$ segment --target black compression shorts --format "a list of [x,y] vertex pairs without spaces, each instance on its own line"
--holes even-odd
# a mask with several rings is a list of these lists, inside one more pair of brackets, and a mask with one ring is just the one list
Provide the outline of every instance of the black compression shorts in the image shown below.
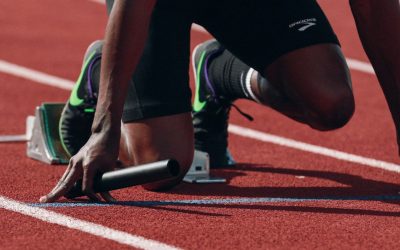
[[324,14],[315,0],[158,0],[151,21],[149,35],[143,55],[131,82],[123,113],[123,121],[127,122],[156,117],[191,112],[191,92],[189,84],[190,31],[192,23],[197,23],[205,28],[222,44],[240,59],[251,67],[261,72],[279,57],[291,51],[313,45],[325,43],[339,44],[337,38]]

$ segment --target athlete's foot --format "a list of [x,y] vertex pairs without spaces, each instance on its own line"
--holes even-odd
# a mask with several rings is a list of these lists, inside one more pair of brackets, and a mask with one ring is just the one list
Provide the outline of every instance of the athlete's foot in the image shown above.
[[81,73],[73,89],[70,97],[63,110],[60,120],[59,131],[62,144],[64,148],[71,156],[76,154],[87,141],[91,134],[91,128],[93,121],[97,100],[100,68],[102,45],[102,41],[96,41],[90,45],[84,57]]
[[214,87],[211,82],[208,75],[208,67],[211,60],[222,53],[224,49],[216,40],[211,40],[197,46],[193,51],[192,56],[196,87],[195,98],[193,108],[193,121],[195,137],[195,149],[209,153],[210,159],[210,164],[211,168],[225,167],[230,165],[234,165],[235,163],[228,149],[228,133],[227,129],[228,125],[229,113],[233,101],[225,99],[217,94]]

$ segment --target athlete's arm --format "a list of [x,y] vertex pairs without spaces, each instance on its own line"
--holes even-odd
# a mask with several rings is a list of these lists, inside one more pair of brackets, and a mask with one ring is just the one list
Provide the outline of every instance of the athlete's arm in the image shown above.
[[[128,87],[129,80],[138,63],[144,47],[147,36],[150,17],[156,0],[116,0],[110,15],[105,34],[101,71],[99,95],[96,111],[92,127],[92,134],[88,141],[77,154],[73,156],[67,169],[57,185],[48,195],[41,197],[40,202],[53,202],[68,192],[72,187],[76,181],[82,178],[82,189],[92,200],[100,200],[99,196],[93,192],[93,180],[97,172],[105,172],[111,170],[114,166],[118,157],[122,111]],[[105,200],[111,201],[112,197],[106,194],[102,194]]]
[[400,4],[399,0],[350,0],[351,7],[356,23],[359,34],[364,48],[371,62],[376,73],[390,109],[395,125],[397,133],[397,139],[400,151]]
[[103,49],[103,57],[101,71],[100,88],[97,109],[93,126],[94,131],[100,130],[103,126],[103,115],[107,115],[112,119],[109,123],[110,129],[119,131],[123,106],[128,87],[129,80],[137,64],[142,53],[147,35],[150,18],[154,4],[156,0],[117,0],[114,4],[107,27],[105,37]]

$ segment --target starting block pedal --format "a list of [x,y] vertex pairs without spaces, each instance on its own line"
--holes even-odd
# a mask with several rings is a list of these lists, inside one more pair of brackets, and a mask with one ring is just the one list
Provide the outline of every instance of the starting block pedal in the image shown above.
[[28,140],[27,145],[27,156],[34,159],[50,164],[67,164],[70,157],[62,146],[58,130],[59,121],[64,105],[63,103],[43,103],[42,105],[37,107],[35,111],[35,116],[28,116],[27,121],[27,136]]
[[[49,164],[68,164],[70,157],[62,145],[59,133],[59,122],[61,114],[65,104],[63,103],[43,103],[42,105],[37,107],[35,111],[35,116],[28,116],[27,121],[27,129],[26,133],[27,141],[27,156],[36,160]],[[210,177],[210,170],[209,157],[207,153],[199,151],[195,151],[193,162],[183,181],[190,183],[223,183],[227,181],[223,178],[215,177]]]

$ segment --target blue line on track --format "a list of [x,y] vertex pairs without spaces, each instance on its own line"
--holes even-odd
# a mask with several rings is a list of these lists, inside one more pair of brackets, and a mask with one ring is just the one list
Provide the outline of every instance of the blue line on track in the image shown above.
[[377,195],[375,196],[344,197],[331,197],[309,198],[273,198],[269,197],[259,198],[237,198],[215,199],[177,200],[155,201],[121,201],[113,203],[80,202],[46,203],[47,204],[37,203],[29,203],[28,205],[35,207],[66,208],[64,207],[96,207],[119,206],[146,207],[173,205],[178,205],[182,206],[187,205],[219,205],[240,204],[263,203],[290,202],[308,202],[331,201],[400,201],[400,195]]

